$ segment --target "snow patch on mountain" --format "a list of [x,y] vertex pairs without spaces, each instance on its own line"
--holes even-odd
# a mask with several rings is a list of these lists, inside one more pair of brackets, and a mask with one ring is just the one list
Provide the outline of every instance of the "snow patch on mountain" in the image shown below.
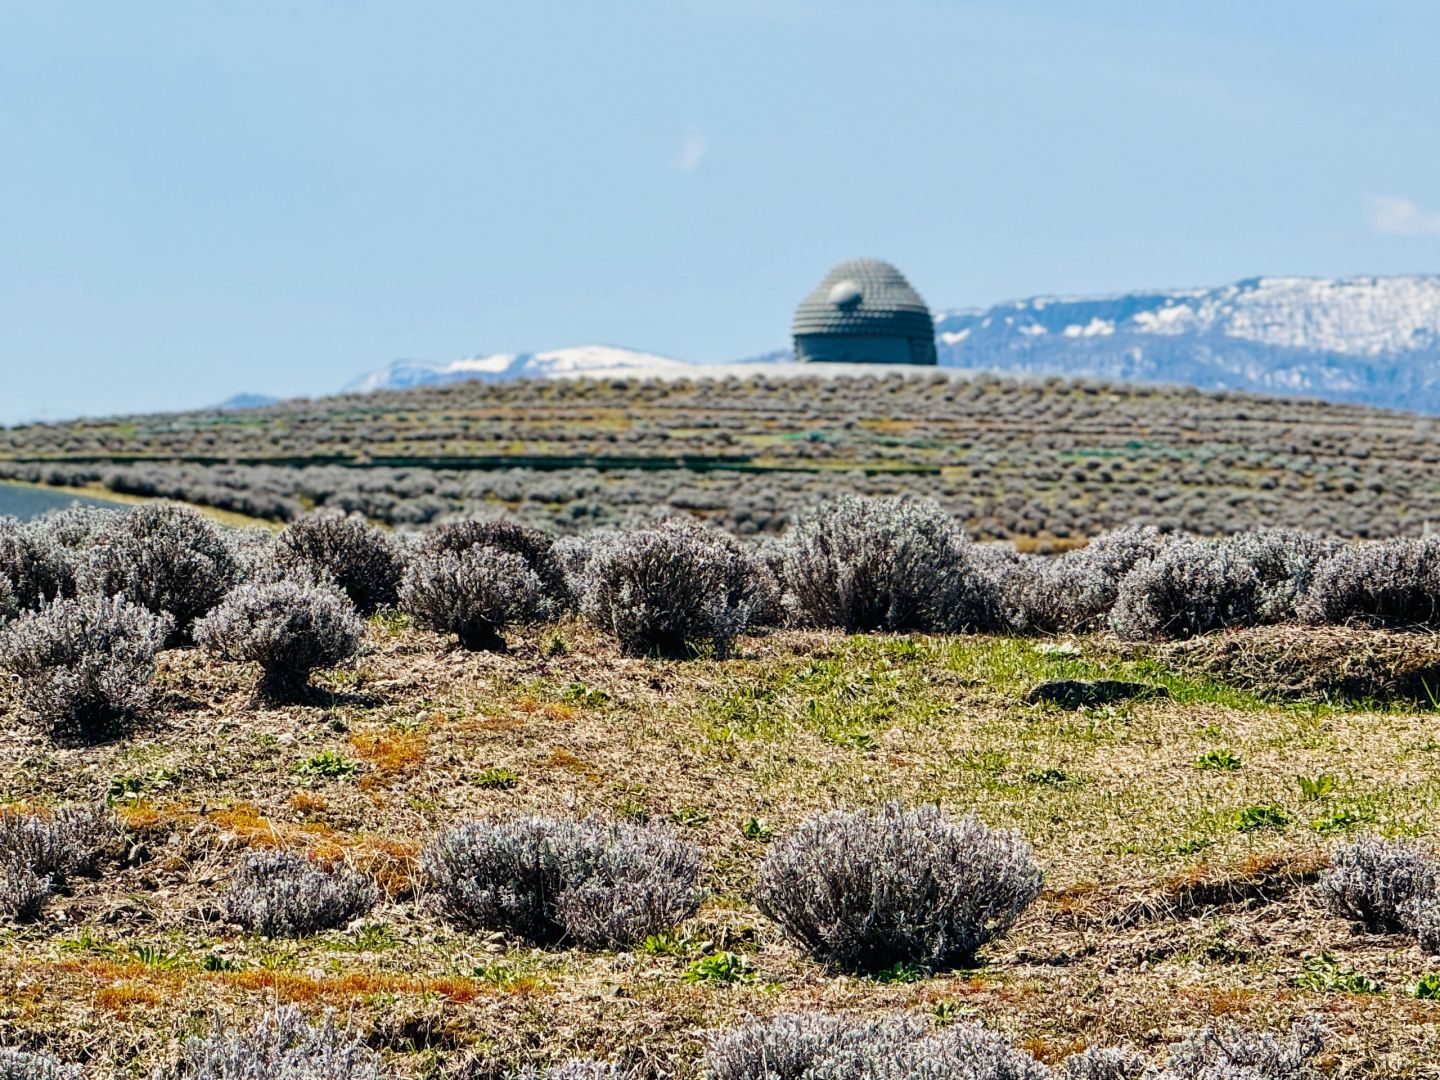
[[659,355],[603,345],[585,345],[531,353],[500,353],[445,362],[414,360],[398,360],[385,368],[365,374],[345,386],[343,393],[363,393],[381,389],[399,389],[472,380],[495,381],[518,378],[556,378],[583,375],[599,377],[614,375],[631,376],[648,373],[686,373],[691,366],[682,361]]
[[[942,369],[1165,382],[1201,387],[1305,395],[1440,413],[1440,275],[1338,278],[1258,277],[1211,289],[1154,290],[1099,297],[1039,296],[984,308],[941,311],[936,320],[937,351]],[[728,365],[697,365],[661,355],[607,346],[587,345],[544,352],[488,355],[447,362],[401,361],[353,381],[345,391],[361,392],[476,379],[588,377],[695,377],[762,372],[831,375],[868,373],[872,365],[796,365],[788,348]]]

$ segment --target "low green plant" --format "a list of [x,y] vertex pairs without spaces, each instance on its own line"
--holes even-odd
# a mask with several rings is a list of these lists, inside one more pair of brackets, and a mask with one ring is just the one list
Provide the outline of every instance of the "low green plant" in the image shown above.
[[1431,1000],[1440,999],[1440,973],[1431,972],[1422,976],[1411,989],[1412,996],[1417,998]]
[[170,970],[180,966],[183,960],[181,954],[169,952],[158,946],[143,944],[133,948],[130,953],[132,959],[144,966],[158,970]]
[[960,1005],[950,999],[941,999],[933,1004],[930,1010],[930,1015],[936,1024],[943,1027],[952,1024],[962,1017],[974,1011],[970,1008]]
[[382,923],[361,925],[352,934],[354,948],[360,951],[380,951],[396,947],[399,943],[388,926]]
[[1321,773],[1312,778],[1297,775],[1296,779],[1301,791],[1302,799],[1307,802],[1318,801],[1328,796],[1334,792],[1338,783],[1337,777],[1328,773]]
[[334,750],[326,750],[315,755],[306,761],[295,765],[292,770],[299,775],[317,776],[332,779],[347,778],[353,776],[359,766]]
[[1236,830],[1243,832],[1284,829],[1290,822],[1290,817],[1279,807],[1273,804],[1261,804],[1243,808],[1237,813]]
[[642,824],[648,822],[651,816],[651,811],[648,805],[640,798],[633,795],[625,795],[613,806],[616,817]]
[[693,808],[681,808],[670,815],[671,822],[681,826],[692,827],[701,826],[710,820],[710,814],[701,810]]
[[691,983],[711,982],[732,983],[749,981],[754,978],[753,966],[749,959],[733,952],[721,951],[700,958],[689,965],[682,976],[683,981]]
[[1062,769],[1051,767],[1043,769],[1027,771],[1022,778],[1028,783],[1050,786],[1059,786],[1071,781],[1069,775]]
[[476,783],[482,788],[504,790],[514,788],[519,784],[520,778],[518,773],[506,767],[494,767],[481,771],[476,777]]
[[1241,768],[1241,762],[1239,756],[1229,748],[1219,748],[1208,751],[1196,759],[1194,767],[1201,770],[1233,771]]
[[1310,822],[1310,829],[1323,835],[1349,831],[1369,824],[1369,817],[1349,807],[1340,807],[1332,810],[1327,814]]
[[171,787],[178,778],[178,772],[165,768],[160,768],[149,774],[143,775],[124,774],[112,777],[109,783],[106,800],[110,804],[137,801],[146,793],[162,790]]
[[392,638],[400,636],[413,625],[413,621],[408,614],[392,608],[388,608],[378,611],[369,617],[368,623],[386,636]]
[[242,965],[236,961],[216,953],[208,953],[202,961],[201,966],[203,970],[210,972],[237,971],[242,969]]
[[1339,992],[1355,994],[1373,994],[1382,992],[1382,986],[1378,981],[1357,972],[1353,967],[1340,961],[1331,953],[1323,952],[1303,960],[1301,971],[1292,981],[1296,988],[1327,992]]
[[741,826],[741,832],[748,839],[761,843],[767,843],[774,838],[774,828],[763,818],[753,816],[746,819]]
[[918,965],[904,961],[899,961],[892,965],[875,972],[872,977],[876,982],[887,984],[900,984],[911,983],[923,980],[928,974],[926,970]]
[[689,938],[672,931],[664,931],[647,936],[637,947],[637,951],[643,954],[659,956],[683,956],[692,951],[692,945]]
[[579,682],[572,682],[567,685],[561,696],[563,701],[588,707],[597,707],[608,703],[611,699],[608,693],[600,689],[591,687]]

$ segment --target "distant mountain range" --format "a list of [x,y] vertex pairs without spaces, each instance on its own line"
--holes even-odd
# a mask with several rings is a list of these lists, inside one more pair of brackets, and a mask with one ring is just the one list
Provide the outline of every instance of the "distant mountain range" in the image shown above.
[[[983,308],[942,311],[936,317],[937,346],[941,368],[1188,384],[1205,389],[1233,389],[1308,396],[1440,413],[1440,275],[1333,279],[1286,277],[1255,278],[1212,289],[1159,290],[1100,297],[1037,297]],[[499,354],[449,362],[401,361],[357,379],[344,389],[355,392],[475,379],[649,375],[661,377],[793,366],[787,349],[727,365],[696,366],[676,359],[609,346],[589,345],[537,353]]]

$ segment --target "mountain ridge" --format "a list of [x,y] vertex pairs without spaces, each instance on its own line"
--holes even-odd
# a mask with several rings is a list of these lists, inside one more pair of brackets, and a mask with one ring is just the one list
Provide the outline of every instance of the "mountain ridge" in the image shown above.
[[[1087,377],[1305,396],[1440,413],[1440,274],[1335,277],[1259,276],[1212,288],[1155,289],[1094,296],[1035,296],[982,307],[942,309],[935,316],[939,368],[1023,375]],[[494,354],[447,362],[400,361],[351,381],[346,393],[474,379],[707,375],[757,367],[791,366],[794,357],[787,348],[721,365],[696,365],[671,357],[612,346],[587,345],[529,353]]]

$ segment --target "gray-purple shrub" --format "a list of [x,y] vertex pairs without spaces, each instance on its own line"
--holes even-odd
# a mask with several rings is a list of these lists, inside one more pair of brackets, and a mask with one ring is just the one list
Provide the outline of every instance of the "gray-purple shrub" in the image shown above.
[[21,921],[37,917],[46,899],[56,890],[65,888],[73,877],[93,874],[103,854],[119,836],[117,821],[104,809],[88,807],[65,807],[46,813],[24,813],[7,811],[0,814],[0,917]]
[[157,615],[122,598],[88,595],[75,599],[64,598],[23,614],[0,630],[0,669],[14,677],[22,709],[31,722],[58,732],[98,734],[115,724],[141,716],[152,704],[155,658],[174,623],[168,615]]
[[555,539],[551,534],[504,519],[485,520],[462,518],[440,523],[425,534],[418,545],[419,556],[462,555],[476,548],[486,548],[518,556],[540,580],[548,604],[558,611],[564,609],[570,599],[564,568],[554,551]]
[[196,644],[225,660],[255,662],[262,668],[258,691],[261,698],[277,702],[303,701],[312,671],[339,665],[356,654],[364,637],[364,626],[351,603],[334,588],[287,581],[245,585],[235,588],[216,609],[195,624]]
[[845,496],[801,519],[783,538],[781,564],[786,606],[796,623],[849,630],[913,630],[939,632],[996,629],[1004,604],[993,574],[994,564],[976,556],[975,547],[957,523],[935,503]]
[[1050,1080],[1051,1070],[1030,1055],[1009,1045],[1003,1038],[970,1021],[937,1028],[924,1017],[911,1014],[892,1014],[867,1019],[812,1013],[785,1014],[708,1036],[704,1062],[710,1080],[943,1080]]
[[1063,1059],[1056,1073],[1061,1080],[1154,1080],[1154,1073],[1148,1060],[1141,1054],[1126,1047],[1092,1047]]
[[1317,567],[1300,610],[1302,617],[1312,624],[1359,625],[1403,629],[1440,627],[1440,536],[1428,536],[1417,539],[1396,539],[1347,545]]
[[635,1074],[615,1064],[587,1059],[572,1059],[565,1062],[541,1068],[531,1066],[508,1075],[508,1080],[625,1080]]
[[1332,850],[1330,865],[1317,881],[1319,890],[1337,911],[1364,924],[1371,931],[1390,932],[1415,929],[1416,902],[1440,893],[1440,860],[1423,848],[1404,840],[1365,836]]
[[51,511],[26,524],[26,532],[52,542],[67,552],[82,552],[117,526],[125,512],[114,508],[78,505]]
[[1015,833],[991,830],[972,816],[951,820],[933,806],[906,807],[894,801],[874,810],[834,811],[815,815],[773,844],[758,870],[755,897],[759,909],[822,962],[843,970],[878,971],[903,963],[937,970],[971,962],[978,948],[1005,932],[1037,897],[1044,877],[1029,845]]
[[506,931],[545,946],[569,941],[588,948],[624,948],[652,934],[672,928],[695,912],[701,899],[699,850],[667,830],[645,825],[525,817],[506,820],[468,821],[445,830],[424,852],[420,867],[439,909],[451,920],[465,926]]
[[122,597],[152,612],[172,617],[171,644],[188,643],[195,620],[212,610],[240,580],[240,567],[230,543],[215,524],[195,509],[177,504],[149,504],[118,515],[103,532],[93,536],[77,563],[77,584],[80,591]]
[[20,607],[14,587],[8,578],[0,575],[0,627],[19,614]]
[[23,526],[12,520],[0,519],[0,577],[9,582],[12,605],[19,610],[35,609],[52,600],[75,595],[74,571],[69,553],[42,528],[31,525]]
[[84,1071],[78,1066],[66,1064],[47,1054],[0,1048],[0,1080],[84,1080]]
[[614,635],[627,655],[687,658],[708,647],[719,657],[728,653],[737,637],[752,624],[760,601],[760,571],[754,556],[735,538],[684,519],[670,519],[657,525],[599,539],[592,545],[580,576],[580,612],[591,624]]
[[462,645],[470,650],[505,649],[503,633],[509,624],[537,622],[549,616],[555,606],[542,579],[521,555],[485,545],[475,545],[455,551],[442,549],[418,554],[410,562],[399,593],[399,607],[424,628],[457,635]]
[[1260,583],[1257,621],[1265,625],[1296,620],[1299,607],[1308,594],[1319,566],[1346,547],[1342,541],[1302,530],[1267,528],[1237,533],[1223,541],[1227,549],[1250,564]]
[[367,1047],[358,1032],[336,1026],[333,1013],[327,1012],[320,1026],[308,1026],[297,1008],[284,1006],[265,1012],[253,1028],[235,1031],[216,1019],[207,1037],[187,1040],[179,1063],[158,1073],[157,1080],[380,1080],[387,1075],[378,1054]]
[[1158,1068],[1129,1048],[1093,1048],[1071,1056],[1052,1069],[973,1021],[939,1028],[920,1015],[899,1013],[857,1018],[811,1012],[779,1015],[706,1035],[704,1063],[708,1080],[1306,1080],[1317,1075],[1313,1064],[1328,1034],[1318,1017],[1307,1017],[1294,1024],[1288,1038],[1234,1028],[1197,1030],[1171,1047],[1164,1065]]
[[1123,577],[1108,622],[1120,637],[1137,640],[1186,638],[1227,627],[1254,625],[1261,621],[1262,584],[1253,566],[1236,545],[1220,540],[1179,538],[1166,545],[1153,559],[1138,565]]
[[1017,627],[1031,632],[1048,633],[1083,633],[1103,627],[1117,597],[1121,579],[1133,569],[1154,559],[1170,539],[1153,526],[1132,526],[1098,535],[1085,546],[1052,558],[1028,557],[1011,575],[1011,594]]
[[370,877],[341,866],[325,866],[293,851],[269,850],[246,853],[232,876],[223,900],[229,920],[272,939],[302,937],[346,924],[371,910],[379,895]]
[[323,510],[308,514],[286,526],[276,538],[273,556],[277,569],[284,574],[314,583],[332,582],[342,590],[362,615],[370,615],[380,608],[395,604],[405,567],[403,548],[392,535],[370,524],[362,516],[331,510]]
[[1317,1075],[1313,1062],[1324,1047],[1329,1031],[1318,1016],[1311,1015],[1294,1022],[1288,1038],[1233,1027],[1225,1028],[1210,1027],[1195,1031],[1181,1042],[1172,1046],[1164,1068],[1155,1080],[1306,1080]]

